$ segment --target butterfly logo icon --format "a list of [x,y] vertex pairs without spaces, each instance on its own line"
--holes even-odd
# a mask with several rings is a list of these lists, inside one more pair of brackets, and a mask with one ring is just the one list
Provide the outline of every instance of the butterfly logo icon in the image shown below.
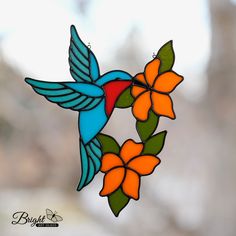
[[58,213],[56,211],[53,213],[54,212],[49,209],[46,209],[46,213],[47,219],[48,219],[53,222],[58,222],[63,220],[64,219],[60,216],[56,214]]

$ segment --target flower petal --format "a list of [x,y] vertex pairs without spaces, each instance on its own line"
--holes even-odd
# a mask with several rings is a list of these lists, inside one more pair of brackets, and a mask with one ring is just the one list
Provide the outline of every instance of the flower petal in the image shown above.
[[103,187],[101,191],[100,190],[100,195],[102,196],[106,196],[112,193],[119,188],[121,184],[123,181],[125,174],[125,169],[122,167],[118,167],[111,170],[106,174],[105,174],[103,183]]
[[140,155],[140,152],[141,154],[143,148],[143,144],[141,143],[137,143],[130,139],[128,140],[123,144],[121,148],[120,155],[124,162],[126,163],[131,159],[136,156]]
[[140,176],[135,172],[131,170],[127,169],[124,181],[122,185],[122,189],[125,194],[130,197],[136,200],[140,199],[139,198],[140,179]]
[[143,73],[141,73],[137,74],[134,78],[136,80],[144,84],[145,85],[147,85],[147,82],[146,81]]
[[173,91],[177,86],[177,85],[181,83],[183,79],[183,77],[174,72],[167,72],[162,74],[156,79],[156,81],[154,83],[154,88],[159,91],[162,92],[169,93]]
[[153,107],[154,112],[158,115],[160,115],[168,117],[172,119],[175,119],[175,114],[173,108],[173,103],[169,95],[161,94],[156,92],[152,92],[151,96]]
[[152,87],[155,80],[158,75],[158,73],[160,65],[160,60],[156,58],[154,59],[146,65],[145,70],[145,77],[150,87]]
[[106,172],[110,170],[115,167],[122,166],[123,166],[123,163],[119,156],[115,155],[117,154],[110,153],[106,153],[102,158],[102,164],[100,169],[102,172]]
[[146,91],[147,89],[146,88],[134,85],[133,87],[132,85],[131,93],[134,98],[135,98],[141,94],[142,93]]
[[137,119],[143,121],[147,120],[149,111],[150,107],[151,109],[151,104],[150,91],[147,91],[138,96],[133,105],[132,112],[133,110],[133,114],[136,118]]
[[142,155],[144,156],[139,156],[133,159],[129,162],[127,166],[132,169],[139,173],[141,175],[147,175],[151,174],[154,170],[155,167],[160,163],[160,159],[157,157],[153,155]]

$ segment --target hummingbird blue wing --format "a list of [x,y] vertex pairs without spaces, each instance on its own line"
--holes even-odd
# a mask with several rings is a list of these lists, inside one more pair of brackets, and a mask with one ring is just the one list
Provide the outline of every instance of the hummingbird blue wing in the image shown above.
[[98,63],[96,58],[92,51],[86,46],[80,38],[76,30],[75,26],[71,25],[71,38],[69,50],[69,58],[70,72],[73,78],[78,82],[93,82],[98,79],[100,75]]
[[32,86],[35,92],[43,96],[51,102],[55,103],[64,108],[69,109],[76,111],[84,111],[92,109],[98,105],[104,98],[104,91],[99,87],[95,85],[91,84],[82,83],[68,82],[52,82],[40,81],[28,78],[26,78],[25,81]]
[[40,81],[28,78],[26,78],[25,81],[32,86],[35,92],[43,96],[48,100],[59,105],[64,108],[69,109],[76,111],[80,111],[79,124],[80,138],[81,170],[81,177],[79,185],[77,189],[80,190],[91,182],[95,175],[100,169],[101,161],[100,161],[102,154],[101,150],[101,146],[96,137],[100,130],[103,128],[107,121],[107,117],[105,111],[105,99],[104,90],[94,84],[89,83],[71,82],[52,82]]

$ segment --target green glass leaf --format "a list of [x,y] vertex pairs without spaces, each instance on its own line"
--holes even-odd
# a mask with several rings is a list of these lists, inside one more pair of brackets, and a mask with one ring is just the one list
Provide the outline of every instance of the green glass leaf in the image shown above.
[[131,87],[129,87],[121,94],[116,102],[116,103],[115,107],[120,108],[127,108],[131,106],[133,104],[134,100],[134,99],[131,94]]
[[96,136],[101,144],[102,146],[102,152],[105,153],[111,152],[112,153],[119,154],[120,149],[119,145],[114,138],[111,137],[111,136],[100,133]]
[[160,153],[164,145],[165,139],[167,132],[168,131],[163,131],[149,138],[144,144],[144,148],[142,152],[142,154],[151,154],[156,155]]
[[159,70],[159,72],[160,74],[167,71],[171,70],[174,64],[175,58],[175,56],[173,48],[173,41],[170,41],[163,45],[158,52],[156,57],[160,59],[161,63]]
[[119,188],[119,189],[110,195],[109,194],[108,199],[109,205],[113,213],[117,218],[118,216],[121,211],[128,203],[130,199],[130,198],[126,196],[123,192],[121,188]]
[[156,129],[158,124],[159,118],[152,110],[151,112],[150,110],[148,119],[144,122],[138,121],[136,123],[136,127],[139,135],[142,141],[144,142],[154,133]]

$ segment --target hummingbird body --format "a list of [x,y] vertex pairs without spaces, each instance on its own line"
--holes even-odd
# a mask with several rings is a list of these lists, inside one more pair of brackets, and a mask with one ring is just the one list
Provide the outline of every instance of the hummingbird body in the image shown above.
[[108,121],[115,107],[115,103],[122,92],[131,85],[132,76],[123,71],[117,70],[112,71],[100,76],[98,63],[94,54],[80,39],[74,26],[72,24],[71,29],[71,39],[69,51],[69,61],[71,74],[75,81],[76,82],[52,82],[40,81],[28,78],[24,80],[31,85],[34,90],[39,94],[44,96],[48,100],[64,108],[73,110],[79,112],[78,124],[80,136],[81,175],[80,181],[77,190],[80,190],[91,182],[97,172],[99,171],[101,164],[100,160],[102,155],[101,149],[101,145],[96,138],[97,134],[102,130]]

